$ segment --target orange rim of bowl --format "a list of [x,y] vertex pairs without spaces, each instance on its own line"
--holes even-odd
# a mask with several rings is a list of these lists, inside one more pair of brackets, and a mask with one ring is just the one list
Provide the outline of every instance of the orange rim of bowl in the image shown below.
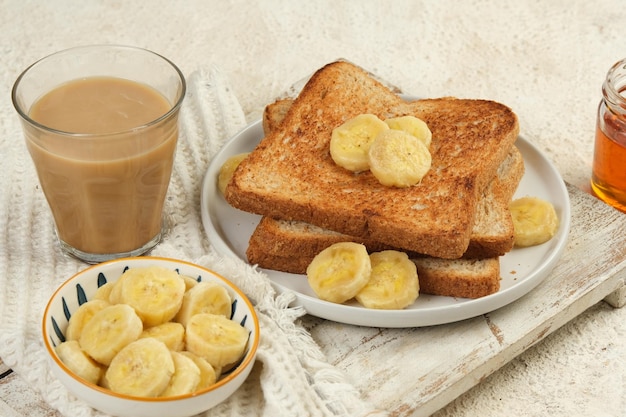
[[[249,299],[239,288],[226,278],[214,271],[199,265],[189,262],[172,258],[145,256],[137,256],[117,259],[90,266],[76,273],[60,285],[54,292],[47,302],[42,319],[42,333],[44,337],[44,344],[46,349],[55,362],[66,374],[79,383],[104,394],[126,400],[149,402],[164,402],[187,399],[208,393],[225,385],[239,375],[249,366],[251,361],[255,358],[260,338],[259,320],[255,310]],[[206,272],[221,280],[231,289],[238,294],[248,307],[253,320],[255,336],[246,354],[237,367],[226,376],[207,388],[183,395],[163,397],[143,397],[121,394],[89,382],[79,377],[64,364],[56,354],[55,349],[51,346],[47,329],[47,319],[52,301],[62,289],[77,277],[91,270],[110,264],[125,262],[132,262],[137,260],[146,261],[154,260],[186,265]]]

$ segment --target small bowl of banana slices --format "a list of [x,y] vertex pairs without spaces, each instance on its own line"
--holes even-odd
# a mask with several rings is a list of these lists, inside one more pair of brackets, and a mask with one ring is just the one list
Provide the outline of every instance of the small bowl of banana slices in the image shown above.
[[115,260],[92,266],[74,275],[55,291],[45,309],[42,323],[44,343],[54,375],[78,398],[99,411],[118,417],[180,417],[198,415],[224,401],[243,384],[253,367],[259,342],[259,322],[253,306],[243,292],[225,278],[210,270],[184,261],[154,257],[135,257]]

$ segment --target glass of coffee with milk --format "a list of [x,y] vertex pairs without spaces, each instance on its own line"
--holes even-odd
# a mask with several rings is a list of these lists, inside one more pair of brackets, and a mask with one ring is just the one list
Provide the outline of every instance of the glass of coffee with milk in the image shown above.
[[17,79],[12,90],[13,104],[21,120],[28,150],[35,166],[41,187],[51,210],[62,251],[88,263],[97,263],[117,258],[144,254],[158,244],[164,232],[164,204],[170,180],[178,135],[178,114],[185,95],[186,86],[184,77],[176,65],[161,55],[141,48],[113,45],[94,45],[72,48],[44,57],[27,68]]

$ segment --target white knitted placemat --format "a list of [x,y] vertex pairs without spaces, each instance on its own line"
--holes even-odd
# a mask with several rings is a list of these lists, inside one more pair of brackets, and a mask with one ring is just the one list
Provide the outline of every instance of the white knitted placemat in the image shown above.
[[[187,260],[207,267],[229,278],[251,298],[259,314],[261,337],[255,368],[243,386],[225,402],[207,412],[205,416],[360,416],[387,415],[365,402],[343,372],[330,365],[313,339],[295,320],[305,312],[301,309],[287,307],[294,296],[288,293],[277,296],[266,275],[238,259],[225,258],[214,251],[206,237],[201,221],[200,206],[200,188],[209,162],[225,141],[246,125],[245,118],[227,77],[216,68],[195,71],[188,79],[188,90],[180,115],[180,138],[165,210],[171,225],[162,243],[153,250],[152,255]],[[0,312],[0,357],[37,391],[49,405],[68,417],[98,416],[102,415],[71,395],[50,372],[41,336],[41,318],[48,298],[61,283],[87,265],[61,254],[56,240],[51,216],[23,141],[16,140],[7,146],[0,183]],[[16,122],[12,134],[14,138],[22,137]]]

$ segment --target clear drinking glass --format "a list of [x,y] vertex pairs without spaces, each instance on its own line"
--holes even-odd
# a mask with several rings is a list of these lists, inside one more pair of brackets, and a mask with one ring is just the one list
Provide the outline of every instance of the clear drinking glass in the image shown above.
[[[121,257],[141,255],[153,248],[160,241],[163,231],[163,207],[170,179],[178,136],[178,114],[185,95],[186,85],[183,74],[171,61],[153,52],[135,47],[111,45],[96,45],[73,48],[52,54],[34,63],[20,75],[13,86],[12,95],[13,104],[21,120],[28,150],[34,163],[41,186],[52,213],[61,247],[67,253],[90,264]],[[37,106],[40,98],[53,90],[80,81],[100,81],[111,79],[142,86],[161,98],[162,108],[145,122],[122,127],[106,120],[97,120],[102,126],[92,129],[92,121],[75,110],[59,112],[69,120],[89,120],[84,127],[65,130],[34,116],[33,105]],[[112,89],[104,88],[86,98],[97,100],[83,107],[94,110],[94,120],[105,114],[97,101]],[[117,103],[111,107],[114,112],[132,111],[144,104],[131,98],[123,105],[131,107],[123,109]],[[57,104],[48,108],[62,108],[66,101],[63,95]],[[46,110],[38,110],[38,114],[46,114]],[[124,91],[118,97],[127,98]]]

